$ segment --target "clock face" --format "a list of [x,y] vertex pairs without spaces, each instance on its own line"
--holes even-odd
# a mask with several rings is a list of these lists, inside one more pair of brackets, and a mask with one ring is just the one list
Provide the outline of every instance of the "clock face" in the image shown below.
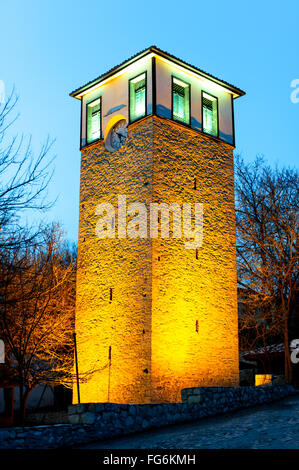
[[123,144],[124,143],[127,136],[127,129],[126,122],[123,118],[121,120],[115,123],[111,128],[105,140],[105,145],[107,150],[111,152],[117,151]]
[[124,123],[120,122],[113,127],[110,140],[112,147],[116,150],[117,150],[121,147],[125,140],[127,136],[127,129]]

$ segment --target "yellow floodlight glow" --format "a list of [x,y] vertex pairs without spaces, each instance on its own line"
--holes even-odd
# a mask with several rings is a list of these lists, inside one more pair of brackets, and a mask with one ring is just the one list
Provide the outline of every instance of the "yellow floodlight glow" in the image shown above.
[[204,83],[206,87],[212,90],[224,91],[227,93],[232,94],[234,98],[240,95],[233,92],[224,86],[218,84],[209,79],[204,77],[198,73],[192,71],[163,57],[158,54],[153,53],[149,53],[149,54],[138,60],[134,62],[118,72],[96,84],[88,89],[83,91],[75,96],[77,99],[81,99],[84,96],[96,90],[124,74],[133,72],[134,70],[139,68],[142,63],[147,61],[153,57],[155,57],[171,66],[172,67]]
[[84,96],[96,90],[109,82],[110,82],[116,78],[124,74],[133,72],[135,69],[139,68],[142,63],[147,61],[153,57],[154,55],[152,52],[144,57],[126,67],[113,75],[96,84],[87,90],[84,91],[76,95],[75,97],[79,99]]
[[237,94],[232,92],[228,89],[223,86],[219,85],[211,80],[208,79],[202,76],[198,73],[193,72],[184,67],[177,64],[165,58],[158,55],[156,56],[160,59],[159,60],[163,61],[172,67],[175,68],[180,71],[185,73],[185,74],[197,79],[204,83],[206,87],[212,90],[224,91],[233,95],[233,97],[239,96]]

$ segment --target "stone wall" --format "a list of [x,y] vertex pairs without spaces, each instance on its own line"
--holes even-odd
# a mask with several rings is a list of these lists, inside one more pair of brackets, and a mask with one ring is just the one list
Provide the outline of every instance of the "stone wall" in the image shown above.
[[25,425],[28,426],[42,425],[63,424],[69,424],[68,414],[66,410],[56,411],[42,410],[44,411],[38,411],[30,412],[26,413]]
[[173,121],[154,118],[154,153],[153,200],[161,202],[203,204],[203,243],[201,249],[185,249],[185,238],[153,239],[152,271],[151,370],[152,386],[152,402],[179,402],[181,398],[181,389],[189,387],[237,386],[239,382],[236,263],[233,148],[229,145],[212,138]]
[[[76,325],[79,371],[83,374],[93,371],[89,379],[80,385],[81,402],[99,402],[142,403],[150,401],[151,377],[150,351],[151,347],[151,274],[152,270],[151,239],[109,238],[100,240],[96,237],[95,229],[100,217],[94,213],[98,203],[110,203],[117,208],[119,195],[125,195],[127,204],[139,201],[148,204],[151,199],[152,189],[151,176],[153,172],[153,130],[152,117],[131,126],[125,145],[118,151],[110,154],[105,148],[102,140],[82,150],[81,163],[80,206],[76,300]],[[73,400],[77,403],[77,391],[74,385]],[[115,222],[116,233],[118,233],[118,218]],[[111,361],[109,365],[109,350],[111,346]]]
[[256,386],[231,388],[221,387],[213,387],[191,388],[182,390],[182,402],[190,405],[193,404],[200,404],[201,408],[204,409],[212,410],[214,414],[223,413],[253,406],[265,403],[270,403],[283,397],[296,392],[292,386],[287,384],[274,386],[275,385],[268,384],[264,386],[254,387]]
[[183,403],[151,404],[135,405],[104,403],[73,405],[69,406],[69,420],[71,424],[64,424],[49,426],[24,427],[0,429],[0,448],[51,448],[68,447],[94,441],[128,434],[152,428],[156,428],[172,424],[193,421],[210,416],[265,403],[269,403],[299,392],[289,385],[273,386],[269,385],[264,387],[217,388],[194,388],[182,390],[182,397]]
[[[80,386],[81,402],[116,402],[126,404],[166,402],[179,402],[181,388],[200,386],[237,386],[239,382],[235,230],[233,152],[232,146],[173,121],[151,115],[128,126],[128,136],[124,144],[117,152],[109,153],[101,141],[82,149],[76,309],[76,325],[79,371],[82,375],[94,371]],[[185,249],[185,238],[128,238],[98,239],[95,234],[96,225],[102,219],[94,212],[101,201],[117,207],[118,195],[126,195],[127,205],[137,202],[144,203],[148,211],[151,202],[203,204],[203,246],[197,249]],[[74,403],[77,403],[76,387],[73,388]],[[118,210],[114,228],[118,231]],[[112,353],[109,363],[109,348]]]

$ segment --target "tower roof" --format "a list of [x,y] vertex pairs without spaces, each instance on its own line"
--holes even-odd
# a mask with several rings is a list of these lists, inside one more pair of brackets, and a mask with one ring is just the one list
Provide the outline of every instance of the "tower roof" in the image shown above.
[[233,85],[210,74],[197,67],[194,66],[186,62],[167,52],[162,50],[155,46],[151,46],[143,50],[134,55],[120,64],[116,66],[80,87],[71,92],[70,96],[80,99],[81,95],[85,94],[89,89],[99,84],[103,81],[117,73],[123,69],[147,55],[152,54],[156,56],[159,56],[196,74],[222,86],[234,94],[234,98],[236,98],[245,95],[245,92]]

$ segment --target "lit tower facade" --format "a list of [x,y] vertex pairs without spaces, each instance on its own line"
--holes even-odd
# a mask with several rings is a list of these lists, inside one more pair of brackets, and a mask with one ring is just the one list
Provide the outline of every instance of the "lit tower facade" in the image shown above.
[[[245,94],[241,90],[153,46],[143,51],[70,94],[81,101],[81,174],[76,313],[76,327],[79,373],[94,372],[80,387],[81,402],[151,403],[181,401],[181,388],[200,386],[237,386],[239,380],[235,224],[233,154],[234,144],[234,99]],[[128,237],[122,228],[121,237],[117,236],[119,217],[115,222],[115,238],[98,239],[95,229],[99,220],[98,203],[111,203],[117,209],[119,195],[125,196],[127,205],[141,201],[147,208],[152,203],[203,203],[203,243],[199,249],[186,249],[184,238]],[[124,215],[127,223],[133,218],[131,213]],[[76,404],[76,391],[74,387],[74,400]]]

